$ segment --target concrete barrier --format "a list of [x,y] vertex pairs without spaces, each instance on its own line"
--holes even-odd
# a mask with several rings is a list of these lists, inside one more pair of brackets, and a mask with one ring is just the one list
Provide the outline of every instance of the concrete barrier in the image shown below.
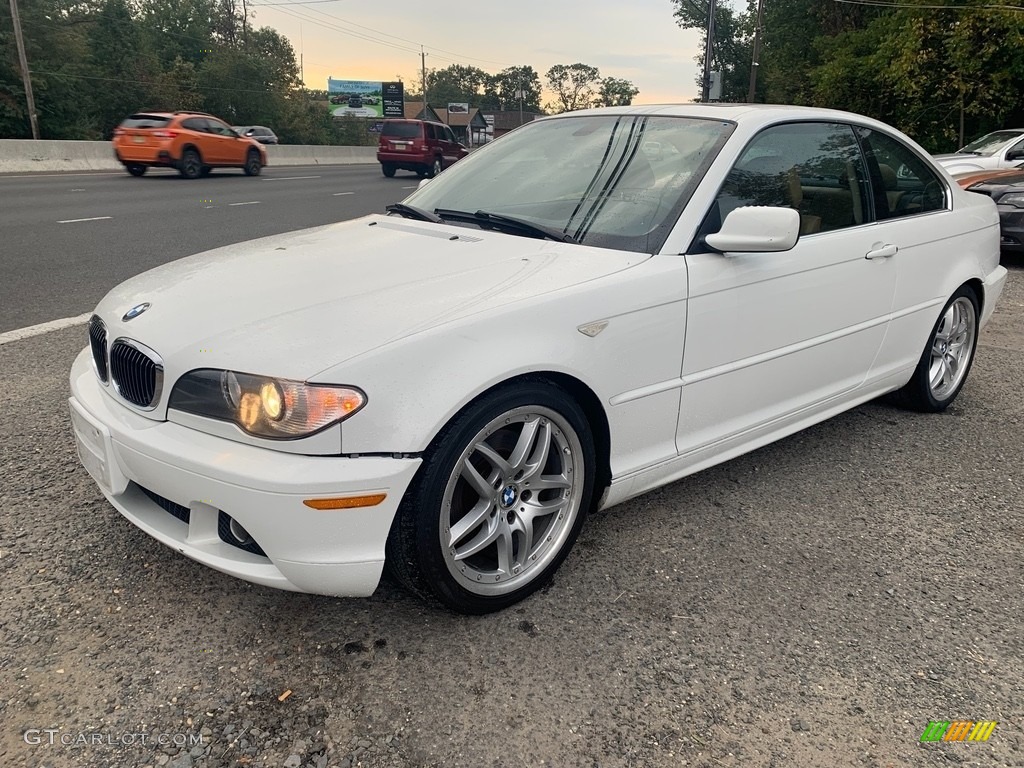
[[[121,166],[116,159],[110,142],[0,139],[0,173],[13,173],[120,170]],[[376,162],[376,147],[279,145],[267,147],[269,166],[372,164]]]

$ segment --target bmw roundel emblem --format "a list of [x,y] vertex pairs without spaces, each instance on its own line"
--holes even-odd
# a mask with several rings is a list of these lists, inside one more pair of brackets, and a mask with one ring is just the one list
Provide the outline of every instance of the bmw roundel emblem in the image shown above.
[[124,314],[122,320],[125,322],[129,321],[137,317],[147,311],[152,305],[148,302],[144,302],[134,306]]
[[501,493],[501,502],[504,507],[509,507],[516,503],[517,497],[516,489],[510,485],[504,488]]

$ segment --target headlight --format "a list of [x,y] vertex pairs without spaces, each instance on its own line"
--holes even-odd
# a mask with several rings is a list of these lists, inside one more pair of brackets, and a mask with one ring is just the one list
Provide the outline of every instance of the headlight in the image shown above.
[[305,437],[343,420],[363,407],[367,399],[364,393],[353,387],[317,385],[215,369],[201,369],[187,373],[178,380],[170,397],[169,407],[197,415],[233,422],[250,434],[271,438],[290,438]]
[[1001,205],[1010,205],[1019,208],[1024,208],[1024,192],[1013,192],[1015,193],[1004,194],[997,202]]

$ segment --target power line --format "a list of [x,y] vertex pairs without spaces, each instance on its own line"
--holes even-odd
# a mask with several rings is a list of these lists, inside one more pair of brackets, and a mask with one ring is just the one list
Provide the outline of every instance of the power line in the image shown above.
[[[51,72],[32,69],[31,74],[36,75],[47,75],[55,77],[103,81],[121,83],[130,83],[151,86],[159,85],[155,81],[82,75],[59,72]],[[278,91],[267,89],[248,89],[207,86],[199,84],[187,84],[185,90],[192,88],[207,91],[227,91],[235,93],[255,93],[284,95],[289,93],[300,94],[301,90],[284,90]]]

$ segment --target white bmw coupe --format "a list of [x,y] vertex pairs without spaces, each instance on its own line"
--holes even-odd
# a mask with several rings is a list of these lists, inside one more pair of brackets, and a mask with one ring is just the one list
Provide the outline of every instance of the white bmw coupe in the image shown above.
[[569,553],[589,511],[614,505],[888,393],[910,408],[940,412],[956,398],[971,368],[979,330],[991,316],[1007,275],[999,263],[999,218],[991,199],[963,191],[910,139],[882,123],[844,112],[779,106],[689,105],[595,109],[538,120],[483,148],[379,215],[218,249],[147,272],[116,287],[100,302],[88,327],[89,342],[72,368],[70,409],[81,460],[112,505],[141,530],[197,562],[261,585],[329,595],[369,596],[387,565],[409,588],[464,613],[482,613],[507,607],[541,587]]

